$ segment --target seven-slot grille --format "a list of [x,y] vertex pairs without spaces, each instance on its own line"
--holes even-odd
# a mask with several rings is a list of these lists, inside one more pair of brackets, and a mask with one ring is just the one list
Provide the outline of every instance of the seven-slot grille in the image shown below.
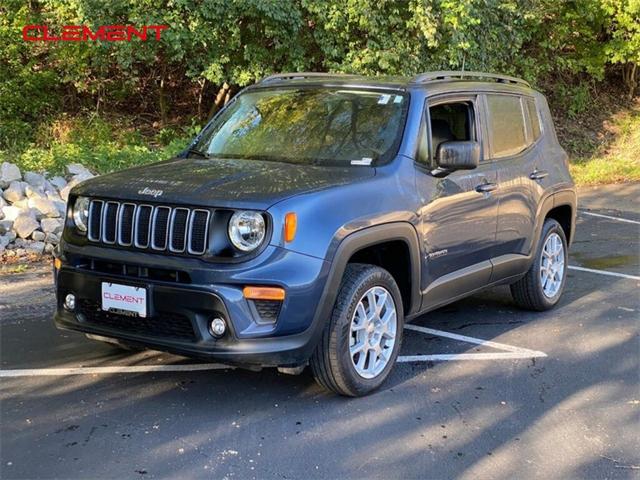
[[173,207],[161,205],[139,204],[112,201],[92,200],[89,209],[88,239],[93,242],[145,249],[202,255],[206,251],[211,211],[197,208]]

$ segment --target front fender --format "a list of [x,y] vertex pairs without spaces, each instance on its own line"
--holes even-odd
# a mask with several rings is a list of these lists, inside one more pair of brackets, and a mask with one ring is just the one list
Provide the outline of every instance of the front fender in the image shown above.
[[418,312],[420,308],[421,296],[420,292],[421,258],[417,233],[415,227],[410,222],[393,222],[365,228],[350,234],[337,244],[330,247],[327,258],[331,263],[331,267],[321,304],[327,305],[332,308],[338,293],[345,269],[351,258],[356,252],[365,248],[391,241],[401,241],[406,244],[410,255],[411,287],[411,297],[410,308],[405,315],[409,315]]

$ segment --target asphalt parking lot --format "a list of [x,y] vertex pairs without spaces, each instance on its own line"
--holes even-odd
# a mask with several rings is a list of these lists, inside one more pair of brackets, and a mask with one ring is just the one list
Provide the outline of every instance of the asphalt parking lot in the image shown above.
[[56,330],[51,321],[54,299],[49,269],[0,277],[0,478],[158,478],[162,477],[267,478],[632,478],[640,477],[640,223],[640,184],[586,190],[581,196],[576,239],[571,252],[567,288],[558,309],[543,313],[524,312],[513,306],[507,288],[494,289],[456,303],[418,319],[406,332],[401,361],[381,390],[365,398],[347,399],[324,392],[308,373],[292,377],[269,370],[255,372],[204,365],[158,352],[122,353],[76,334]]

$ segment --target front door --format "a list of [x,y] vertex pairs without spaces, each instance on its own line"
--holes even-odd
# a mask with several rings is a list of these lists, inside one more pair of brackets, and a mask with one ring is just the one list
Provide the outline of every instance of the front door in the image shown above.
[[[488,284],[491,274],[491,259],[495,250],[498,205],[496,193],[498,186],[498,176],[494,164],[482,161],[475,170],[454,172],[441,179],[429,174],[433,164],[417,167],[417,188],[422,205],[419,212],[423,259],[422,291],[423,295],[423,308],[432,308]],[[429,108],[426,116],[430,139],[430,159],[432,163],[439,143],[452,140],[474,140],[480,142],[484,152],[476,96],[466,97],[440,97],[429,102]]]

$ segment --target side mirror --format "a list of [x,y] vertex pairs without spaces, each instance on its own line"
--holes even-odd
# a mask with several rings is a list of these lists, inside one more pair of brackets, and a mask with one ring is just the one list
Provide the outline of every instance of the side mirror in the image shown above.
[[480,144],[475,141],[448,141],[440,144],[437,149],[436,154],[436,161],[438,168],[431,173],[437,176],[444,176],[456,170],[471,170],[478,167],[480,159]]

